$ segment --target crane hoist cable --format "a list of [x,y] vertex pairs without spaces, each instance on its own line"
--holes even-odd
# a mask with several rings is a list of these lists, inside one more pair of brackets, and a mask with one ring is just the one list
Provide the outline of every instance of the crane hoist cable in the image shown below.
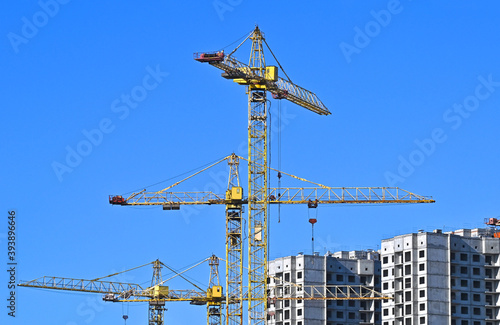
[[[202,291],[205,291],[192,282],[185,277],[180,274],[182,274],[192,269],[209,260],[211,258],[209,257],[190,265],[183,271],[179,272],[167,265],[162,262],[159,263],[162,265],[174,273],[175,273],[175,275],[168,279],[161,282],[160,285],[178,276],[179,276],[194,286],[198,289]],[[129,269],[101,277],[91,280],[92,281],[98,281],[107,278],[111,277],[127,272],[147,266],[152,264],[155,262],[149,262],[149,263]]]
[[[281,101],[278,101],[278,153],[278,170],[281,170],[281,134],[282,130],[281,109]],[[281,176],[282,178],[281,172],[278,171],[277,175],[278,179],[278,200],[279,200],[281,193]],[[280,223],[280,215],[281,205],[282,204],[278,203],[278,223]]]
[[[328,189],[331,188],[325,185],[308,180],[291,174],[277,170],[277,169],[270,167],[266,167],[272,170],[280,173],[295,179],[313,184],[320,187],[324,189]],[[239,159],[249,162],[249,159],[239,156],[238,155]],[[260,165],[262,164],[256,163],[258,162],[253,162],[253,164],[261,166]]]
[[164,280],[159,283],[159,285],[161,285],[166,282],[178,276],[179,276],[194,286],[198,289],[202,291],[205,291],[199,287],[195,284],[187,279],[186,277],[182,276],[182,274],[194,268],[210,259],[211,258],[207,258],[202,261],[181,272],[178,272],[165,264],[162,262],[160,262],[161,264],[176,274],[168,279]]
[[128,194],[144,190],[142,189],[147,188],[155,186],[168,181],[172,180],[201,169],[205,167],[213,164],[218,161],[219,161],[224,158],[220,158],[218,159],[213,161],[205,164],[196,168],[190,170],[177,175],[150,185],[131,191],[121,194],[124,196]]
[[[272,134],[272,123],[271,104],[271,100],[266,100],[269,104],[268,112],[269,120],[269,131],[270,137],[268,155],[269,159],[268,161],[268,165],[271,166],[272,162],[272,141],[274,140]],[[269,221],[268,223],[267,232],[268,243],[267,248],[268,252],[272,251],[271,250],[271,240],[270,236],[271,222],[271,209],[268,209],[268,215],[267,217]],[[266,169],[267,177],[269,181],[268,188],[271,188],[271,184],[270,169]],[[268,253],[268,257],[269,259],[269,255]]]
[[[308,220],[311,225],[312,233],[312,253],[310,254],[314,255],[315,254],[314,243],[315,238],[314,237],[314,226],[316,222],[317,224],[318,212],[318,208],[313,206],[309,206],[311,207],[308,207]],[[311,208],[315,208],[315,217],[313,218],[311,218],[310,213]]]
[[177,182],[172,185],[168,186],[168,187],[156,192],[157,193],[161,193],[176,186],[185,181],[203,172],[208,169],[209,169],[218,164],[222,162],[222,161],[226,161],[231,156],[227,156],[223,158],[207,167],[206,167],[191,175]]
[[263,39],[264,42],[267,47],[272,55],[283,72],[287,78],[290,83],[292,83],[291,79],[289,77],[286,73],[276,57],[269,46],[265,39]]
[[245,38],[243,42],[240,43],[236,49],[231,52],[232,53],[227,56],[229,56],[235,52],[250,36],[252,34],[253,30],[248,33],[245,34],[241,37],[236,40],[230,44],[226,46],[221,48],[219,51],[221,51],[230,46],[236,43],[240,40],[244,38]]
[[[127,302],[122,302],[122,317],[124,320],[124,324],[126,325],[127,321],[128,317],[129,319],[128,313],[129,315],[129,303]],[[126,303],[126,312],[124,306]]]
[[153,264],[153,262],[150,262],[143,265],[139,266],[133,268],[118,272],[108,275],[91,280],[92,281],[97,281],[106,278],[114,276],[127,272],[140,268],[147,266],[151,264]]

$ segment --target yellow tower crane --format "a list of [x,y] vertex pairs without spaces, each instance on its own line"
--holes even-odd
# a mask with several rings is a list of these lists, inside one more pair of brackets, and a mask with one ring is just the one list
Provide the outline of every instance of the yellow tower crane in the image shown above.
[[[268,223],[268,208],[271,196],[277,197],[280,193],[272,194],[268,186],[268,109],[267,90],[276,99],[285,99],[321,115],[327,115],[331,113],[315,94],[293,83],[284,70],[267,43],[261,30],[257,27],[227,56],[223,51],[198,53],[194,53],[194,59],[200,62],[206,62],[223,71],[222,76],[246,87],[246,92],[248,96],[248,245],[248,324],[264,324],[266,318],[267,290],[266,286],[268,251],[267,227]],[[247,40],[251,40],[251,49],[249,63],[245,64],[237,60],[233,55]],[[264,44],[270,52],[285,75],[286,79],[278,77],[278,67],[266,64],[264,53]]]
[[[248,275],[249,289],[248,324],[263,324],[265,320],[266,302],[266,286],[268,251],[267,227],[268,223],[268,135],[268,108],[267,91],[271,92],[275,99],[286,99],[321,115],[330,115],[329,111],[315,94],[291,82],[290,78],[284,79],[278,76],[278,67],[266,65],[264,53],[264,43],[274,56],[258,26],[255,28],[241,44],[227,56],[223,52],[201,53],[195,53],[194,59],[200,62],[207,62],[213,66],[224,71],[222,76],[246,87],[248,98],[248,193],[249,198],[248,209]],[[249,38],[251,42],[251,51],[248,65],[237,60],[232,56]],[[281,66],[275,56],[277,63]]]
[[[218,268],[219,258],[213,255],[181,272],[176,271],[158,260],[124,271],[91,280],[46,276],[34,280],[21,282],[18,286],[71,291],[103,294],[103,300],[110,302],[147,302],[149,307],[148,314],[148,325],[164,325],[165,302],[189,302],[194,305],[207,305],[207,325],[221,324],[221,307],[225,300],[222,287],[219,283]],[[153,270],[151,286],[145,287],[138,284],[107,281],[102,280],[152,264]],[[209,286],[206,291],[187,279],[182,274],[208,261],[210,266],[210,279]],[[176,277],[180,277],[195,286],[197,290],[172,290],[164,283]],[[162,270],[163,266],[176,274],[168,279],[162,280]]]
[[[223,305],[229,300],[224,296],[222,287],[219,283],[219,275],[218,270],[219,258],[213,255],[181,272],[177,272],[158,260],[127,270],[91,280],[45,276],[29,281],[22,281],[18,286],[37,288],[102,294],[105,302],[147,302],[149,307],[148,316],[148,325],[165,325],[164,313],[166,302],[189,302],[194,305],[207,305],[207,325],[221,325],[223,321],[221,310]],[[360,285],[302,285],[289,282],[274,276],[275,284],[269,292],[270,301],[274,303],[278,300],[302,300],[306,301],[317,300],[387,300],[392,298],[376,291],[372,288]],[[151,264],[154,269],[150,287],[144,287],[138,284],[109,281],[102,280],[113,277]],[[208,290],[204,291],[193,283],[182,276],[182,274],[209,260],[210,270],[210,278]],[[198,290],[172,290],[164,284],[177,276],[181,277],[195,286]],[[177,274],[166,280],[162,280],[162,270],[163,266]],[[230,304],[248,300],[247,292],[243,292],[242,296],[229,298]],[[124,319],[128,319],[128,315],[123,315]]]
[[[110,204],[125,206],[148,206],[157,205],[162,206],[164,210],[178,210],[183,205],[226,205],[226,294],[225,298],[226,310],[226,325],[243,324],[243,302],[255,300],[255,290],[253,297],[251,292],[253,283],[249,281],[248,288],[244,291],[243,274],[243,252],[242,227],[243,223],[242,212],[242,205],[251,205],[254,197],[244,195],[243,189],[240,185],[238,168],[240,160],[244,160],[250,164],[248,159],[232,154],[189,176],[160,191],[152,192],[142,191],[131,194],[128,198],[118,195],[109,197]],[[434,203],[432,198],[418,195],[396,187],[331,187],[309,181],[285,172],[279,172],[284,176],[312,184],[308,187],[284,187],[267,189],[265,198],[266,204],[303,204],[313,209],[322,204],[380,204],[411,203]],[[172,192],[172,188],[225,161],[228,163],[230,171],[229,175],[228,188],[225,194],[215,193],[210,191],[196,192]],[[297,294],[296,299],[312,300],[325,299],[389,299],[379,294],[364,295],[360,292],[357,298],[355,294],[347,296],[331,296],[331,292],[338,290],[320,286],[309,289],[313,296],[306,296],[307,290],[300,290],[294,293],[302,292],[302,296]],[[263,285],[264,291],[261,301],[267,311],[268,298],[281,299],[278,293],[268,293],[267,282],[267,264],[263,267],[266,272]],[[254,227],[254,240],[267,248],[265,225]],[[338,292],[353,292],[352,287],[347,288],[340,288]],[[373,292],[367,289],[357,289],[364,291]],[[255,314],[250,320],[255,321]],[[268,169],[276,171],[273,167]],[[318,294],[323,291],[323,295]]]
[[[226,324],[243,324],[243,302],[248,300],[248,324],[265,324],[268,298],[275,300],[291,299],[312,300],[384,300],[390,298],[364,286],[306,286],[280,281],[272,291],[267,289],[268,240],[267,235],[267,210],[269,204],[306,204],[310,208],[315,208],[320,204],[356,204],[433,203],[434,199],[415,194],[396,187],[331,187],[308,181],[302,178],[276,170],[268,166],[267,127],[267,91],[271,92],[274,99],[286,99],[321,115],[330,115],[329,111],[315,94],[292,83],[288,75],[286,80],[278,76],[278,68],[265,64],[263,43],[270,49],[260,29],[256,27],[242,43],[227,56],[223,52],[195,53],[195,60],[208,63],[224,71],[222,76],[247,87],[249,120],[248,135],[248,159],[233,154],[190,176],[162,190],[155,192],[140,191],[126,198],[122,196],[109,196],[110,204],[126,206],[161,205],[164,210],[178,210],[181,205],[201,205],[224,204],[226,208],[226,283],[227,293],[224,297],[219,281],[218,269],[219,261],[215,256],[209,258],[211,270],[209,290],[171,290],[163,284],[169,280],[162,280],[161,269],[166,265],[157,260],[153,262],[153,278],[150,287],[144,288],[137,284],[114,282],[100,280],[120,273],[92,280],[54,277],[44,277],[21,283],[20,286],[105,294],[103,300],[114,302],[149,302],[149,325],[164,325],[165,301],[190,301],[193,305],[207,305],[207,325],[222,324],[221,304],[226,304]],[[173,192],[169,190],[184,181],[218,164],[226,160],[230,168],[228,188],[224,195],[211,192]],[[267,179],[269,170],[315,185],[307,187],[270,188]],[[248,205],[248,286],[245,291],[243,277],[243,226],[242,205]],[[232,55],[248,38],[253,42],[248,66],[239,62]],[[248,165],[248,196],[244,195],[239,179],[238,167],[240,159],[246,160]]]

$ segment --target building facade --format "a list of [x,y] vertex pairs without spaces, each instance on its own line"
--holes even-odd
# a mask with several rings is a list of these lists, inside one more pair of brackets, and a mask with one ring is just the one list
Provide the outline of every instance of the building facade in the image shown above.
[[432,233],[420,231],[416,233],[398,236],[381,241],[382,294],[393,295],[394,300],[382,302],[382,325],[446,324],[451,325],[500,325],[499,274],[500,239],[493,238],[491,229],[464,229],[446,233],[436,230]]
[[380,292],[380,278],[381,270],[379,253],[371,251],[352,251],[348,252],[327,253],[325,256],[300,254],[276,259],[269,262],[268,269],[269,274],[268,287],[270,291],[277,290],[284,290],[278,295],[290,296],[290,300],[273,300],[271,295],[267,324],[272,325],[335,325],[381,324],[380,307],[380,301],[338,300],[302,300],[300,291],[296,291],[293,285],[288,283],[293,283],[303,286],[304,290],[310,290],[307,286],[314,286],[321,288],[330,285],[362,285]]

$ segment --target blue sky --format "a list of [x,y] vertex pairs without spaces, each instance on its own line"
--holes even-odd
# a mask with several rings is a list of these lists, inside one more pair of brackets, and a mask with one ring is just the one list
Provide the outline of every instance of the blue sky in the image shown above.
[[[277,133],[282,134],[281,166],[284,171],[330,186],[395,186],[435,198],[436,204],[422,205],[322,207],[313,212],[302,206],[282,207],[279,224],[276,208],[271,210],[271,258],[311,251],[309,213],[317,214],[316,247],[319,252],[376,248],[382,239],[413,231],[481,227],[484,218],[498,216],[500,145],[498,133],[500,98],[499,37],[497,15],[500,5],[494,1],[471,2],[425,1],[278,1],[257,6],[252,1],[199,1],[99,2],[41,0],[37,1],[6,1],[0,22],[2,122],[2,207],[4,218],[0,227],[0,240],[6,265],[7,211],[17,211],[17,280],[30,280],[43,275],[94,278],[159,259],[178,270],[213,254],[224,256],[224,207],[208,207],[199,210],[163,211],[159,208],[112,207],[107,202],[108,194],[123,194],[171,178],[235,152],[246,156],[247,105],[244,88],[220,77],[220,70],[193,61],[192,52],[235,48],[233,43],[258,25],[292,81],[316,93],[333,114],[325,118],[288,102],[280,103],[284,114],[281,131],[271,129],[271,164],[277,167]],[[2,309],[0,320],[9,324],[45,323],[67,325],[120,323],[123,311],[130,315],[127,324],[143,324],[147,316],[147,305],[100,304],[100,296],[18,288],[15,321]],[[166,323],[204,322],[204,307],[170,303]],[[188,183],[178,190],[224,189],[225,165]],[[146,283],[150,280],[150,269],[127,276],[126,281]],[[190,274],[200,282],[208,284],[208,266]],[[7,274],[0,275],[1,299],[7,299]],[[245,47],[235,57],[246,62],[249,52]],[[191,289],[188,283],[176,282],[172,288]],[[177,178],[149,188],[155,190],[174,182]],[[67,156],[79,151],[85,153],[79,158]],[[271,115],[280,105],[272,101]],[[271,175],[271,182],[276,185],[276,175]]]

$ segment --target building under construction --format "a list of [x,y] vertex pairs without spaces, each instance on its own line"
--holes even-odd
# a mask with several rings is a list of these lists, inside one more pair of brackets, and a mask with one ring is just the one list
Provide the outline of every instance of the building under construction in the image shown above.
[[382,272],[382,292],[393,296],[394,300],[387,300],[382,303],[382,325],[436,324],[467,325],[500,325],[500,280],[499,276],[500,262],[500,242],[493,229],[481,229],[464,229],[444,233],[440,230],[429,232],[420,231],[383,240],[381,248]]
[[[369,324],[392,325],[442,324],[459,325],[500,325],[500,240],[496,230],[489,228],[477,228],[444,232],[438,229],[431,232],[420,231],[382,240],[380,252],[360,251],[328,253],[323,256],[301,254],[276,259],[269,262],[269,286],[271,294],[276,288],[282,289],[285,296],[288,282],[306,287],[310,285],[318,287],[364,285],[366,290],[371,288],[393,299],[371,300],[318,300],[306,301],[293,299],[273,301],[271,296],[270,312],[268,316],[268,324],[277,325],[295,325],[316,324],[334,325]],[[289,285],[288,290],[293,291],[293,285]]]
[[[293,283],[307,288],[308,286],[345,288],[363,286],[363,290],[371,290],[380,291],[380,266],[379,253],[372,251],[342,251],[331,254],[329,252],[323,256],[317,255],[304,255],[300,253],[296,256],[290,256],[276,259],[269,262],[269,287],[271,293],[278,288],[292,291],[291,286],[286,283]],[[380,301],[371,299],[361,300],[303,300],[299,299],[281,300],[274,300],[271,294],[270,310],[267,317],[269,325],[304,325],[343,324],[347,325],[364,324],[380,324]],[[285,298],[288,295],[284,291]]]

